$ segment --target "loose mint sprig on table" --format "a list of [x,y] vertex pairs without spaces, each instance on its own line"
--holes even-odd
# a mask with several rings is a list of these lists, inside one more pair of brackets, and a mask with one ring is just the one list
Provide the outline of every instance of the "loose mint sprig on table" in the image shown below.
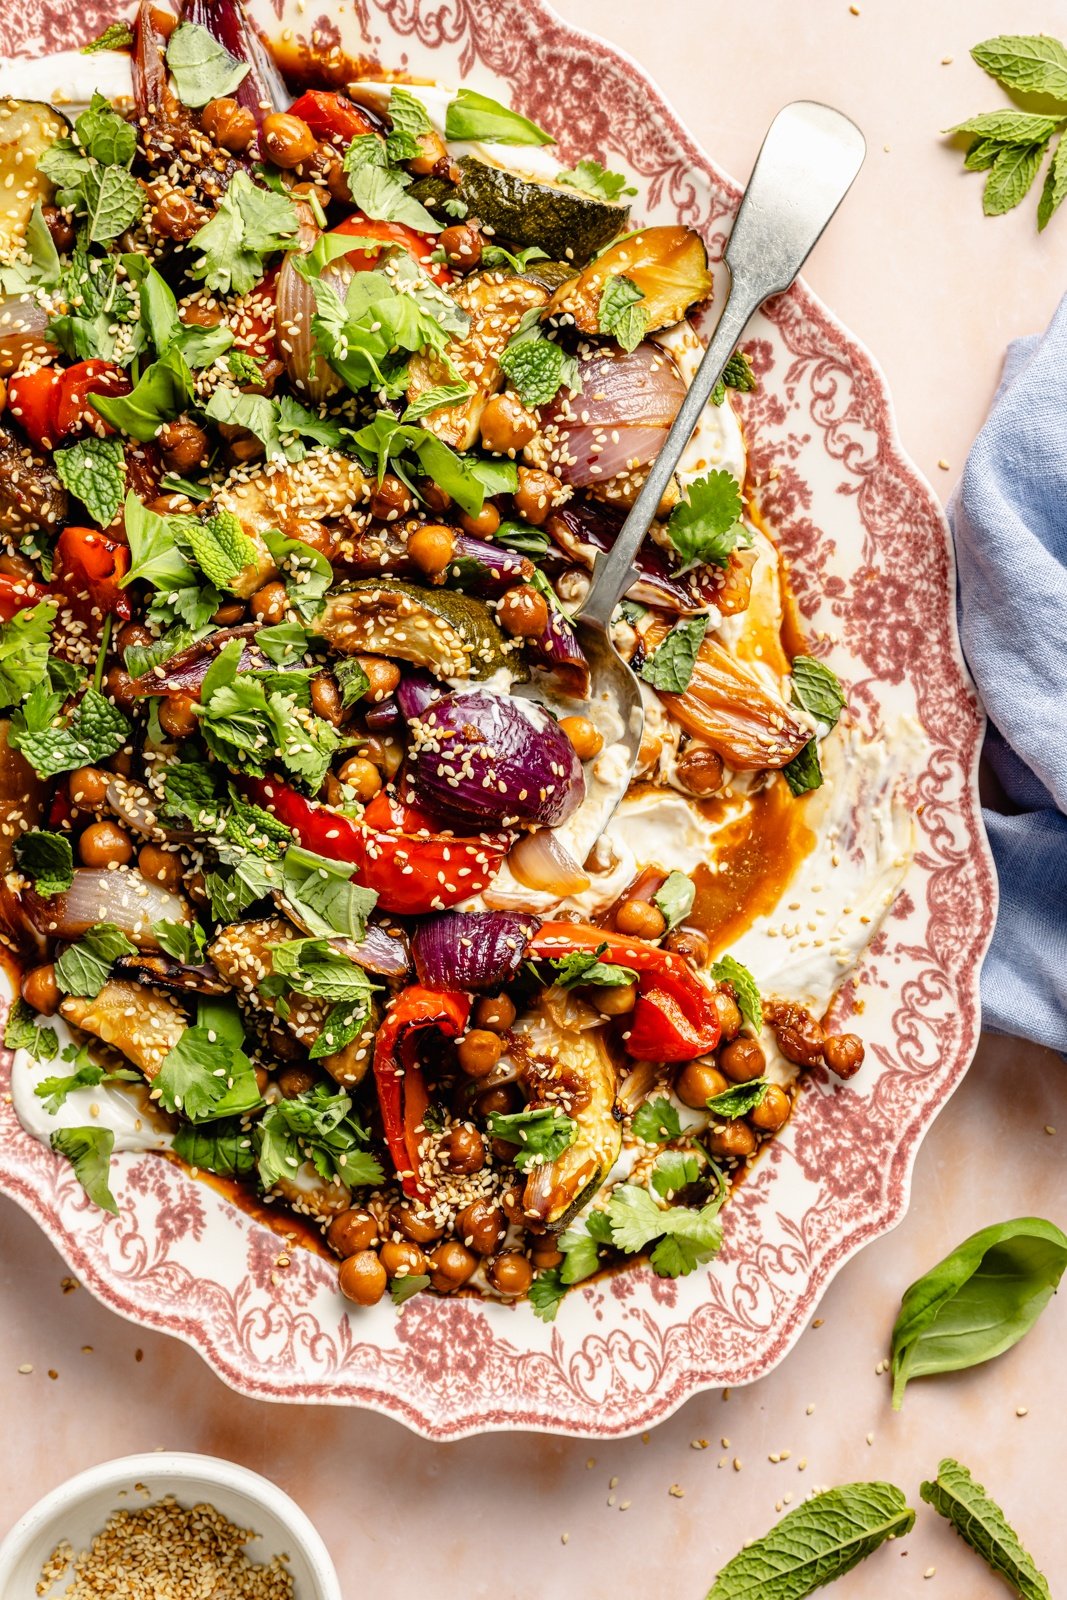
[[983,211],[988,215],[1000,215],[1019,205],[1032,187],[1055,136],[1056,142],[1038,203],[1038,229],[1043,230],[1067,194],[1067,143],[1062,136],[1067,123],[1067,49],[1060,41],[1044,35],[1022,36],[1002,35],[986,41],[971,49],[973,60],[1017,97],[1040,97],[1040,111],[1010,107],[981,113],[945,131],[949,136],[971,135],[964,163],[967,170],[988,172],[983,197]]

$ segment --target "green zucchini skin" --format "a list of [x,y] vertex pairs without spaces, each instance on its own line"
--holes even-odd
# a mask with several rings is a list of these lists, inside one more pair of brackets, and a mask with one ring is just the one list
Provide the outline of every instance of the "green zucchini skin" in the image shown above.
[[493,229],[494,236],[524,248],[537,245],[552,259],[575,266],[581,265],[625,228],[630,216],[630,206],[607,201],[563,185],[527,178],[467,155],[458,162],[462,175],[459,192],[471,216]]
[[524,676],[521,658],[506,649],[506,640],[482,600],[445,588],[428,589],[394,578],[362,579],[331,593],[313,628],[337,650],[345,654],[378,653],[425,667],[443,677],[487,678],[506,664],[515,679]]

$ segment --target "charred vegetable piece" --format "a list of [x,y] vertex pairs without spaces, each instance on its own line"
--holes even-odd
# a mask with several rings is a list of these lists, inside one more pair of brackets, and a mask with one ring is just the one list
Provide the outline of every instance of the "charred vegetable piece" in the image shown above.
[[65,1020],[119,1050],[151,1080],[156,1077],[169,1051],[177,1045],[188,1025],[185,1013],[175,1001],[161,993],[124,980],[110,979],[93,1000],[68,995],[60,1004],[60,1013]]
[[17,538],[39,531],[53,536],[67,519],[68,495],[49,463],[17,439],[7,428],[0,426],[0,532]]
[[276,576],[278,570],[263,537],[266,531],[281,531],[285,536],[301,539],[308,533],[313,540],[321,534],[321,522],[346,515],[365,498],[368,483],[356,460],[335,450],[312,450],[300,461],[282,468],[239,469],[214,497],[210,510],[227,510],[237,517],[243,531],[255,544],[258,558],[227,587],[239,598],[248,599],[263,583]]
[[547,303],[548,291],[520,277],[495,271],[466,278],[453,292],[453,299],[471,316],[469,334],[448,344],[445,354],[456,369],[454,373],[435,355],[418,355],[411,361],[408,400],[410,404],[427,391],[459,380],[473,384],[475,392],[462,404],[433,411],[421,418],[422,426],[458,450],[468,450],[477,440],[480,420],[488,399],[504,385],[499,359],[524,313]]
[[625,228],[631,208],[560,184],[530,178],[467,155],[458,162],[462,175],[459,192],[470,213],[492,228],[495,236],[523,247],[537,245],[551,257],[581,265]]
[[811,728],[798,722],[794,711],[714,639],[707,636],[700,646],[692,678],[684,693],[663,693],[661,697],[670,715],[685,729],[707,741],[729,767],[737,771],[784,767],[812,737]]
[[209,963],[193,966],[185,965],[165,954],[158,956],[141,955],[120,957],[115,964],[115,969],[123,978],[139,984],[154,985],[164,989],[214,995],[224,995],[230,993],[230,986],[222,980],[213,965]]
[[335,649],[345,654],[370,653],[407,661],[447,678],[487,678],[507,661],[515,672],[519,663],[506,653],[504,638],[484,604],[470,596],[443,589],[426,590],[404,581],[367,579],[328,594],[323,611],[313,627]]
[[13,862],[13,847],[16,838],[39,825],[43,817],[47,785],[36,773],[22,753],[8,746],[9,718],[0,719],[0,875],[10,872]]
[[0,230],[0,256],[7,259],[22,243],[33,208],[40,201],[51,200],[53,185],[38,169],[39,159],[46,149],[70,130],[66,119],[46,103],[8,99],[0,101]]
[[610,247],[577,276],[557,289],[543,314],[545,320],[558,321],[566,315],[581,332],[592,335],[610,332],[601,325],[602,296],[610,278],[626,278],[642,294],[637,304],[645,333],[679,323],[690,307],[710,297],[713,283],[703,242],[695,232],[679,226],[650,227]]

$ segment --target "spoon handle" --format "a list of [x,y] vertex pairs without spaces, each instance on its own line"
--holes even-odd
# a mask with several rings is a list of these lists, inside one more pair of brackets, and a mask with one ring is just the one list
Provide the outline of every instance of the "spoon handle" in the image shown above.
[[867,150],[861,131],[844,114],[815,102],[797,101],[780,110],[770,126],[758,156],[724,255],[732,278],[728,298],[695,377],[642,488],[611,550],[597,556],[592,583],[576,616],[606,629],[616,605],[637,578],[631,563],[650,526],[680,458],[750,318],[767,298],[788,288],[854,181]]

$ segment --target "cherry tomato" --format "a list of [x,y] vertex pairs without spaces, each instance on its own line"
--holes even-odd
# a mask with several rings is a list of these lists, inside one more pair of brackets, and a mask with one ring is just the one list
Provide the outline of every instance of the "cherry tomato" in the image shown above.
[[365,112],[346,96],[342,94],[320,91],[308,91],[301,95],[289,109],[289,114],[301,118],[319,139],[327,138],[348,144],[354,137],[380,131],[381,123]]
[[60,438],[66,438],[88,427],[97,434],[111,434],[115,431],[93,408],[90,403],[92,395],[115,396],[128,394],[132,387],[125,373],[107,360],[90,359],[68,368],[62,375],[54,409],[54,424]]
[[9,411],[32,441],[40,448],[51,449],[58,442],[54,417],[56,400],[60,386],[62,369],[42,367],[30,372],[18,374],[10,379],[8,389]]
[[[444,263],[430,261],[429,257],[437,247],[436,238],[413,229],[401,223],[368,219],[358,211],[331,230],[335,234],[355,234],[401,246],[439,284],[451,283],[453,275]],[[378,254],[357,250],[348,254],[346,258],[357,271],[373,270],[378,264]]]
[[100,622],[106,613],[127,621],[132,615],[131,598],[119,585],[130,567],[130,551],[126,545],[96,529],[73,526],[65,528],[57,543],[53,560],[53,583],[64,595],[66,605],[77,619],[87,622]]

